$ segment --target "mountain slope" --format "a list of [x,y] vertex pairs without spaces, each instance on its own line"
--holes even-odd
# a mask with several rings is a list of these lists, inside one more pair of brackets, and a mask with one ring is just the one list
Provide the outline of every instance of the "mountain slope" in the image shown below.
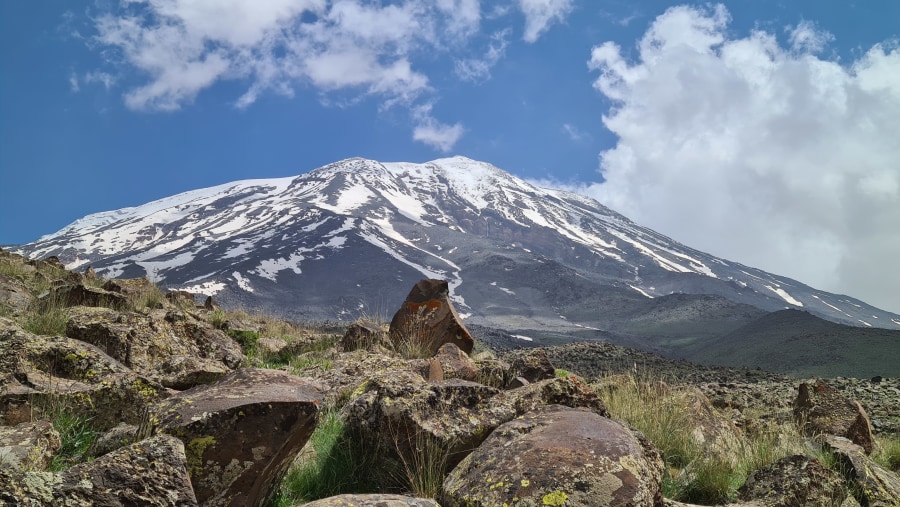
[[180,194],[136,207],[89,215],[59,231],[13,250],[34,257],[57,255],[70,269],[91,265],[104,276],[126,277],[146,276],[166,286],[215,295],[222,303],[262,308],[293,318],[348,319],[363,313],[392,313],[411,284],[423,277],[446,278],[459,309],[474,324],[588,338],[605,330],[642,346],[676,354],[693,341],[727,334],[771,311],[799,308],[830,321],[855,326],[900,329],[900,317],[851,298],[816,290],[796,281],[705,254],[641,226],[582,195],[537,187],[485,163],[458,157],[417,164],[347,159],[293,178],[240,181]]

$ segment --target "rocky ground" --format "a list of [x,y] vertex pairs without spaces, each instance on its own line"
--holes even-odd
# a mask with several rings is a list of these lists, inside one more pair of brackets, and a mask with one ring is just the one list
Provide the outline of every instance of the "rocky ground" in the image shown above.
[[[287,485],[298,469],[314,469],[314,483],[333,482],[337,490],[314,503],[319,506],[632,505],[638,506],[687,505],[672,498],[749,506],[900,505],[900,477],[871,459],[878,452],[878,434],[888,437],[900,429],[899,379],[795,379],[762,371],[703,367],[603,343],[583,343],[517,350],[495,347],[490,329],[468,333],[448,299],[446,282],[426,279],[416,285],[389,325],[362,321],[347,328],[296,325],[263,316],[223,311],[211,299],[201,302],[185,292],[163,292],[145,280],[101,280],[91,273],[69,273],[54,259],[31,261],[0,250],[0,505],[295,505],[314,498]],[[637,387],[631,405],[659,404],[661,415],[675,411],[679,425],[694,451],[679,458],[660,441],[634,428],[642,423],[614,413],[616,396]],[[745,469],[735,461],[753,446],[760,427],[798,428],[809,436],[788,452]],[[707,464],[738,470],[738,482],[708,496],[692,491]],[[347,448],[355,453],[336,478],[327,473]],[[339,428],[330,447],[318,445],[330,427]],[[347,485],[348,475],[368,481],[365,488]]]

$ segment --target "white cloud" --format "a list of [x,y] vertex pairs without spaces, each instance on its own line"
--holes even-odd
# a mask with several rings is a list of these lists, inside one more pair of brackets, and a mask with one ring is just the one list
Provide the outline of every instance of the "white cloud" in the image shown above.
[[600,168],[605,181],[586,190],[604,203],[630,217],[690,245],[718,255],[792,277],[822,289],[850,294],[890,310],[900,311],[900,270],[895,269],[900,255],[900,147],[900,51],[895,44],[876,45],[849,66],[815,57],[832,37],[805,22],[790,31],[790,47],[782,47],[774,35],[759,30],[739,39],[728,34],[729,13],[721,5],[707,8],[672,7],[654,21],[639,43],[636,60],[628,62],[619,47],[609,42],[594,48],[589,66],[601,74],[593,85],[615,103],[603,122],[619,138],[616,147],[600,154]]
[[[345,91],[378,98],[387,107],[400,104],[411,107],[422,95],[431,91],[428,76],[416,68],[413,57],[426,52],[440,52],[464,43],[478,31],[481,16],[479,0],[435,0],[431,2],[408,0],[386,4],[376,0],[275,0],[260,2],[253,0],[122,0],[123,8],[95,19],[95,40],[105,56],[112,47],[118,54],[108,58],[110,64],[123,62],[146,78],[144,83],[125,91],[125,105],[136,110],[176,110],[193,101],[198,94],[224,79],[249,82],[247,90],[234,100],[237,107],[251,106],[266,91],[291,97],[296,87],[308,85],[321,92]],[[114,82],[110,74],[103,84]]]
[[573,0],[518,0],[519,7],[526,19],[525,31],[523,37],[526,42],[533,43],[553,24],[559,22],[563,22],[568,14],[573,10]]
[[79,81],[77,76],[74,72],[70,74],[68,81],[69,83],[71,92],[76,93],[80,92],[80,88]]
[[504,57],[508,43],[508,38],[511,34],[511,29],[506,28],[493,34],[487,51],[482,58],[457,60],[455,64],[455,72],[458,77],[463,80],[476,82],[485,80],[490,78],[490,70]]
[[431,103],[415,107],[412,112],[414,118],[417,124],[413,133],[413,139],[424,143],[443,152],[449,152],[464,133],[464,127],[459,123],[448,125],[442,124],[435,119],[432,115],[432,107]]
[[564,123],[562,127],[563,132],[569,137],[572,141],[579,142],[586,139],[591,136],[577,127],[568,123]]

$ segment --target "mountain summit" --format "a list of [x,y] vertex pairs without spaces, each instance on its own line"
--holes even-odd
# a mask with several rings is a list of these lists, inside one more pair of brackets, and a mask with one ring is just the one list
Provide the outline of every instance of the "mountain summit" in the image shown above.
[[33,257],[56,255],[70,268],[92,265],[97,272],[108,277],[147,277],[162,285],[216,296],[221,302],[269,310],[293,318],[344,319],[397,307],[395,299],[420,278],[448,279],[453,299],[468,322],[507,329],[581,333],[614,332],[624,337],[649,336],[658,330],[703,322],[704,332],[730,332],[769,312],[787,309],[803,310],[824,319],[853,326],[900,329],[900,317],[848,297],[816,290],[799,282],[702,253],[637,224],[593,200],[577,194],[535,186],[489,164],[460,156],[423,163],[385,163],[359,158],[343,160],[293,178],[245,180],[187,192],[139,206],[89,215],[50,235],[15,250]]

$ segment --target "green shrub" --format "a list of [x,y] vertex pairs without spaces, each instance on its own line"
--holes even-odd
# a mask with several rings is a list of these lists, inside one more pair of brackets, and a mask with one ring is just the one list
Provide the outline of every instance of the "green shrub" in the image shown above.
[[259,337],[259,333],[255,331],[241,330],[229,330],[225,332],[242,346],[241,347],[245,354],[249,355],[255,352]]
[[61,448],[54,456],[48,468],[52,471],[60,471],[85,460],[85,454],[99,434],[92,428],[90,417],[74,415],[64,410],[58,410],[51,418],[54,427],[60,436]]
[[273,504],[278,507],[286,507],[305,502],[346,493],[368,493],[377,491],[376,485],[370,478],[373,468],[374,453],[368,452],[360,446],[359,441],[351,436],[337,410],[328,410],[321,415],[319,422],[304,451],[307,457],[289,471],[282,482]]

